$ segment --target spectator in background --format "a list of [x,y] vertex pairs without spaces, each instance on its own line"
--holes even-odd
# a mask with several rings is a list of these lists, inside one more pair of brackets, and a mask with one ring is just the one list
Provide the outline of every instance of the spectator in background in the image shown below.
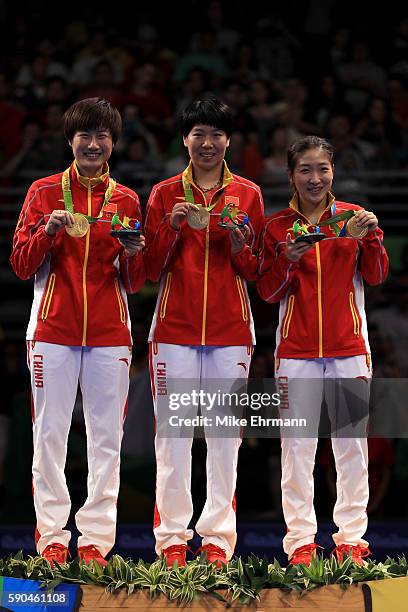
[[[327,128],[327,134],[334,148],[336,156],[336,170],[342,172],[344,164],[344,170],[349,170],[353,167],[357,171],[365,169],[365,159],[373,150],[373,146],[368,143],[363,143],[356,137],[354,129],[348,116],[344,114],[337,114],[331,116],[328,121]],[[351,163],[350,159],[355,160]]]
[[176,84],[183,82],[192,68],[199,67],[205,70],[209,73],[210,77],[211,91],[217,90],[221,81],[227,74],[227,65],[224,57],[217,52],[216,47],[216,36],[213,31],[202,26],[198,32],[197,30],[195,49],[191,49],[177,60],[173,77]]
[[139,109],[137,105],[133,103],[130,103],[123,107],[122,114],[122,123],[123,127],[122,132],[122,136],[117,146],[117,150],[120,154],[124,154],[127,144],[135,138],[141,136],[144,138],[148,145],[149,155],[158,160],[160,159],[160,153],[156,138],[147,128],[141,119]]
[[336,167],[335,186],[337,195],[346,201],[350,200],[358,202],[364,201],[368,202],[367,187],[365,182],[361,175],[365,168],[365,156],[373,152],[373,147],[368,143],[364,143],[357,138],[348,116],[342,114],[340,115],[333,115],[329,120],[327,126],[327,133],[334,148],[336,157]]
[[274,80],[281,81],[290,77],[295,73],[297,57],[301,52],[301,46],[295,34],[286,25],[281,15],[276,11],[271,16],[263,17],[255,24],[254,45],[257,60],[259,67],[259,76],[269,80]]
[[47,173],[57,172],[62,167],[69,163],[70,159],[69,150],[66,140],[62,134],[63,122],[63,117],[65,109],[61,104],[51,103],[46,110],[45,119],[37,145],[38,151],[41,155],[41,164],[38,169],[47,171]]
[[245,87],[238,80],[229,80],[224,82],[224,93],[223,98],[225,102],[230,108],[233,116],[234,130],[239,131],[244,134],[256,133],[256,124],[253,117],[248,110],[248,96]]
[[66,66],[60,62],[53,59],[52,54],[36,52],[32,59],[24,64],[19,71],[15,80],[16,94],[19,99],[24,100],[33,104],[41,104],[45,98],[48,78],[57,77],[67,80],[68,75],[68,71]]
[[115,82],[115,76],[113,67],[111,61],[103,59],[95,63],[92,71],[92,75],[87,86],[83,90],[81,96],[82,98],[98,97],[106,99],[114,106],[119,106],[121,99],[121,92],[118,83]]
[[42,155],[38,148],[38,144],[41,136],[41,125],[35,118],[28,116],[24,120],[22,132],[22,141],[20,149],[17,152],[2,168],[0,174],[2,178],[12,177],[18,185],[27,186],[32,182],[34,171],[38,176],[38,170],[43,169],[42,162]]
[[334,72],[337,74],[340,65],[344,64],[348,59],[349,55],[351,38],[350,29],[346,27],[341,27],[335,31],[332,37],[331,47],[329,52],[331,57],[331,61],[333,68]]
[[313,121],[316,125],[320,133],[325,133],[328,122],[331,116],[336,115],[344,115],[349,116],[351,111],[349,105],[344,101],[342,88],[334,74],[330,73],[325,75],[321,82],[320,89],[315,96],[313,100]]
[[259,65],[257,61],[253,44],[248,41],[243,41],[238,47],[235,57],[231,62],[231,76],[232,80],[240,84],[241,87],[249,88],[256,79],[260,77],[259,70]]
[[49,104],[61,104],[64,108],[64,109],[68,107],[72,93],[70,88],[66,79],[57,76],[48,78],[45,85],[45,94],[43,102],[45,107]]
[[127,92],[122,96],[121,107],[134,103],[138,107],[141,120],[147,129],[153,133],[161,150],[163,150],[168,141],[170,132],[173,125],[172,110],[168,97],[163,87],[162,76],[153,63],[146,63],[135,67],[133,71],[133,78],[129,85]]
[[408,127],[408,80],[400,75],[391,72],[388,82],[387,90],[388,92],[388,96],[387,100],[390,108],[391,115],[400,128],[406,132]]
[[294,140],[300,136],[300,133],[297,128],[293,125],[292,121],[291,110],[289,106],[286,101],[279,101],[274,104],[273,108],[274,114],[274,128],[280,127],[285,129],[288,133],[290,142]]
[[384,97],[386,93],[386,73],[384,69],[372,60],[369,47],[364,41],[356,41],[352,48],[349,60],[338,65],[337,70],[337,76],[345,89],[344,98],[350,105],[356,118],[361,113],[367,105],[371,96],[375,96]]
[[260,180],[264,171],[264,161],[259,149],[257,142],[257,136],[251,133],[247,134],[236,130],[231,136],[230,146],[226,156],[228,163],[231,163],[231,171],[235,173],[241,173],[251,180],[255,181]]
[[404,378],[408,376],[408,352],[406,347],[408,346],[408,276],[400,275],[397,279],[393,279],[392,283],[388,288],[391,299],[391,303],[383,308],[373,310],[369,315],[369,322],[376,326],[383,339],[389,339],[392,343],[392,351],[396,363]]
[[122,157],[117,163],[115,167],[116,173],[123,183],[127,184],[133,189],[148,191],[159,178],[162,168],[162,164],[150,154],[148,142],[141,133],[140,135],[135,135],[132,139],[128,141]]
[[21,185],[26,185],[31,182],[35,176],[50,174],[57,171],[69,161],[69,151],[66,141],[61,132],[63,117],[63,107],[58,104],[52,104],[47,107],[44,127],[36,119],[27,117],[24,122],[22,145],[19,151],[5,165],[0,172],[0,176],[16,178]]
[[283,101],[286,103],[286,111],[289,116],[289,125],[299,133],[308,133],[317,134],[319,130],[317,126],[313,121],[311,105],[309,98],[309,92],[304,81],[297,76],[293,76],[285,81],[282,88]]
[[[203,5],[203,16],[201,20],[205,24],[207,29],[213,33],[215,49],[220,55],[225,56],[228,60],[232,60],[236,53],[236,48],[241,36],[239,32],[225,25],[225,10],[221,1],[214,0],[207,5]],[[199,32],[192,36],[191,45],[191,50],[196,51],[200,49]]]
[[132,32],[132,47],[134,47],[134,56],[137,60],[138,64],[142,65],[146,63],[153,64],[163,77],[166,82],[172,80],[173,66],[176,58],[176,54],[172,46],[171,48],[164,46],[164,42],[158,29],[150,22],[140,24],[135,33]]
[[367,168],[374,169],[382,169],[382,170],[395,168],[397,161],[396,152],[401,145],[400,128],[393,119],[384,99],[376,97],[370,100],[368,107],[357,124],[355,131],[356,137],[362,141],[371,145],[371,151],[367,161]]
[[261,155],[264,155],[267,149],[267,136],[275,125],[274,95],[270,83],[265,79],[258,78],[251,83],[249,94],[249,102],[248,111],[254,122]]
[[210,93],[209,85],[210,81],[210,76],[206,69],[195,67],[190,70],[182,84],[182,88],[177,98],[174,114],[178,116],[179,114],[185,107],[196,99],[200,99],[209,97]]
[[75,61],[70,72],[70,81],[73,86],[81,90],[86,87],[92,81],[94,69],[97,64],[102,61],[108,62],[111,65],[113,73],[113,79],[115,84],[122,84],[124,77],[123,67],[115,57],[114,52],[109,43],[105,30],[97,30],[91,36],[88,46],[84,47],[79,53],[79,57]]
[[285,127],[277,127],[270,133],[270,150],[268,155],[264,160],[264,170],[261,179],[262,184],[267,186],[272,185],[287,184],[287,150],[291,141],[291,134]]
[[390,71],[408,74],[408,17],[404,16],[397,22],[395,26],[393,35],[390,41],[390,48],[388,49],[390,56]]
[[14,102],[10,95],[10,82],[5,73],[0,71],[0,173],[2,167],[7,164],[9,160],[18,150],[21,145],[22,130],[25,113],[24,107]]

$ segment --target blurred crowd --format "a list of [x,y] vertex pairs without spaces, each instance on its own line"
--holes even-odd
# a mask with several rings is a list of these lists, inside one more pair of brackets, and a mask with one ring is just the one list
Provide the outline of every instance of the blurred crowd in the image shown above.
[[[386,171],[396,185],[408,167],[408,15],[390,11],[382,17],[387,27],[379,38],[380,23],[359,23],[364,11],[351,17],[345,4],[329,0],[298,3],[289,0],[279,9],[238,9],[230,2],[191,3],[182,20],[169,29],[170,9],[157,8],[158,15],[142,3],[143,13],[128,23],[121,12],[68,13],[51,28],[42,18],[47,2],[32,3],[33,10],[19,14],[10,10],[0,44],[0,218],[3,222],[0,262],[7,267],[9,243],[26,189],[34,179],[63,170],[73,159],[62,132],[62,114],[76,99],[101,95],[119,108],[123,119],[123,133],[111,161],[111,172],[119,181],[138,191],[144,208],[152,184],[184,169],[187,160],[177,128],[177,113],[196,97],[219,95],[234,110],[235,126],[227,159],[230,169],[262,185],[269,213],[287,200],[286,148],[299,134],[316,134],[328,138],[335,148],[336,195],[367,206],[382,202],[396,203],[392,192],[367,197],[367,177]],[[150,520],[154,499],[153,420],[146,356],[146,337],[156,295],[154,287],[147,286],[140,295],[129,298],[135,342],[128,423],[125,428],[122,490],[118,514],[121,520]],[[7,329],[0,320],[1,378],[4,392],[0,406],[0,510],[4,520],[29,521],[31,441],[29,410],[29,383],[24,360],[24,336],[10,338]],[[367,309],[375,376],[401,379],[408,376],[408,246],[402,242],[393,252],[391,278],[382,288],[367,288]],[[243,444],[238,489],[238,510],[242,517],[280,517],[279,440],[246,439]],[[396,490],[408,490],[407,443],[406,439],[371,441],[372,499],[368,512],[382,517],[407,514],[408,497],[395,508]],[[272,377],[277,310],[261,301],[250,287],[259,342],[252,364],[252,377]],[[74,488],[87,458],[83,424],[79,408],[75,414],[67,474]],[[333,488],[330,451],[323,442],[318,472],[318,501],[325,510]],[[22,291],[19,284],[5,285],[8,294]],[[194,452],[205,453],[205,447],[198,441]],[[85,483],[78,485],[78,497],[84,494]],[[256,484],[259,495],[249,494]]]
[[131,32],[113,16],[93,15],[91,22],[75,17],[62,20],[55,29],[33,23],[35,16],[18,15],[8,29],[12,44],[8,45],[5,32],[0,67],[0,174],[3,184],[31,182],[34,170],[41,173],[58,171],[69,162],[69,154],[61,130],[62,115],[67,107],[79,97],[104,96],[120,109],[124,124],[123,135],[111,167],[117,177],[135,188],[170,175],[184,166],[185,159],[176,128],[177,113],[188,103],[199,96],[220,95],[232,107],[235,117],[235,130],[229,153],[231,168],[264,185],[273,185],[286,169],[285,150],[294,137],[302,133],[313,133],[328,137],[336,149],[336,168],[349,174],[362,169],[406,168],[408,162],[408,18],[396,14],[387,35],[378,41],[372,33],[356,28],[346,13],[328,15],[324,25],[324,13],[314,17],[315,4],[326,13],[335,2],[320,2],[298,3],[297,14],[305,4],[302,25],[284,12],[270,9],[241,24],[241,15],[232,15],[227,3],[213,1],[198,7],[182,36],[176,26],[170,38],[164,14],[162,21],[147,15],[132,25]]

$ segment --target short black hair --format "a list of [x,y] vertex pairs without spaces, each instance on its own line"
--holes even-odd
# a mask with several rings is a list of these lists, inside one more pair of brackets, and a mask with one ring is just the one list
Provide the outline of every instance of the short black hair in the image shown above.
[[87,131],[101,129],[109,130],[115,145],[121,133],[122,127],[122,122],[120,114],[118,110],[106,100],[98,97],[94,97],[81,100],[73,104],[64,114],[64,134],[68,141],[72,142],[75,133],[79,131]]
[[301,137],[293,142],[289,147],[287,153],[287,158],[288,170],[292,173],[294,172],[298,158],[301,154],[308,150],[316,148],[322,148],[328,155],[333,168],[334,148],[326,139],[313,135],[309,135]]
[[225,132],[229,139],[233,129],[233,122],[232,113],[228,105],[216,98],[200,99],[196,100],[186,107],[182,113],[179,121],[180,131],[185,138],[188,135],[195,125],[208,125],[219,129]]

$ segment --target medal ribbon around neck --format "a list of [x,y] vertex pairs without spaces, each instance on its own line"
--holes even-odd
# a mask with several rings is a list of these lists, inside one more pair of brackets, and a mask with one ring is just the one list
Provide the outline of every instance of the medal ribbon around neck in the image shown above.
[[[344,212],[336,214],[336,202],[333,202],[331,208],[332,216],[318,224],[317,228],[319,227],[327,225],[332,228],[338,239],[347,235],[347,222],[356,214],[354,210],[345,210]],[[342,228],[338,224],[339,221],[346,221]],[[320,229],[316,230],[320,232]]]
[[64,208],[73,215],[77,215],[83,217],[89,223],[97,222],[103,215],[104,208],[110,200],[116,187],[116,181],[109,177],[109,183],[104,195],[104,200],[99,215],[96,217],[85,215],[81,213],[74,213],[74,209],[69,172],[70,172],[70,167],[64,171],[62,178],[62,187],[64,204]]
[[[328,226],[332,227],[332,228],[335,233],[337,237],[342,237],[346,235],[346,231],[347,223],[351,218],[355,216],[355,211],[349,210],[332,216],[328,219],[324,221],[319,223],[319,226]],[[339,221],[347,221],[341,229],[338,224]],[[334,213],[335,211],[335,203],[334,205]]]
[[190,183],[183,177],[183,188],[185,197],[185,201],[196,206],[200,208],[205,208],[209,213],[217,205],[222,196],[224,189],[222,189],[220,195],[212,205],[207,207],[202,205],[203,204],[198,204],[194,201],[194,197],[192,188]]

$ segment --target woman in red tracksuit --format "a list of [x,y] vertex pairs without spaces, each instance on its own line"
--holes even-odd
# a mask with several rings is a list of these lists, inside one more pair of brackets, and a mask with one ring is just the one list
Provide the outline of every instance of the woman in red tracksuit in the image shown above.
[[145,241],[142,236],[120,241],[110,235],[112,217],[142,219],[137,194],[110,177],[107,163],[121,130],[120,113],[104,99],[92,98],[75,103],[65,112],[65,134],[74,154],[74,162],[64,172],[35,181],[29,189],[15,230],[11,260],[14,271],[22,279],[34,278],[34,298],[27,332],[28,362],[31,374],[34,449],[33,464],[33,494],[37,520],[36,543],[39,553],[51,563],[67,561],[70,533],[66,528],[71,506],[64,473],[68,436],[78,385],[81,389],[88,447],[88,496],[75,518],[80,535],[78,541],[78,557],[87,563],[93,559],[106,566],[105,556],[115,543],[116,507],[119,485],[120,450],[127,400],[132,342],[126,292],[135,293],[144,282],[144,268],[141,251]]
[[[255,279],[257,271],[257,252],[263,220],[263,203],[259,187],[250,181],[231,173],[224,160],[232,129],[231,110],[219,100],[198,100],[190,105],[182,114],[181,127],[183,139],[191,160],[185,171],[158,184],[153,189],[148,202],[145,222],[146,242],[145,260],[147,277],[154,281],[160,280],[160,288],[150,334],[151,375],[157,425],[155,444],[157,465],[157,481],[154,529],[157,554],[162,552],[169,567],[177,560],[179,566],[186,563],[187,541],[194,535],[189,526],[193,511],[191,495],[191,454],[192,436],[160,435],[161,422],[169,413],[161,408],[161,400],[165,399],[171,379],[187,379],[196,381],[199,388],[208,383],[212,391],[221,386],[228,393],[235,381],[247,379],[255,339],[254,329],[245,281]],[[205,430],[207,447],[207,500],[196,527],[209,561],[220,565],[232,557],[236,541],[235,492],[238,452],[241,441],[239,428],[232,437],[215,437],[215,430]],[[226,208],[249,218],[248,227],[241,229],[220,227],[221,214]],[[201,415],[214,415],[201,405]]]
[[[367,397],[371,375],[371,362],[364,305],[363,280],[372,285],[382,283],[387,276],[388,258],[382,242],[383,235],[375,215],[354,204],[337,201],[331,193],[334,172],[333,149],[327,141],[314,136],[306,136],[294,142],[288,150],[288,171],[294,194],[289,207],[271,216],[266,222],[257,287],[262,298],[269,302],[280,302],[279,321],[276,340],[276,376],[279,389],[288,389],[288,404],[280,413],[288,417],[305,417],[312,431],[312,437],[295,438],[293,432],[282,436],[282,492],[283,508],[287,529],[283,544],[291,564],[309,564],[317,546],[314,541],[317,528],[313,502],[313,475],[320,410],[327,379],[359,379],[360,392]],[[367,527],[368,477],[367,439],[359,437],[336,437],[331,440],[337,471],[337,499],[334,510],[334,521],[339,530],[333,535],[338,559],[351,552],[354,562],[361,564],[369,552],[367,540],[362,539]],[[293,240],[300,225],[310,233],[323,232],[328,237],[314,243]],[[354,211],[353,219],[325,223],[331,216]],[[330,398],[325,397],[330,411]]]

